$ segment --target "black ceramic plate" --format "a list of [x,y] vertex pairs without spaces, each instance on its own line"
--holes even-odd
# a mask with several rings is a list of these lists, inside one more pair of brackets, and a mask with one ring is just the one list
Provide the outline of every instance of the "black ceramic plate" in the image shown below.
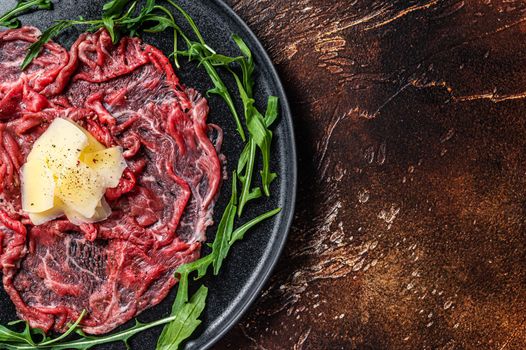
[[[245,239],[233,248],[219,276],[203,280],[210,290],[203,322],[192,339],[186,345],[186,349],[207,349],[231,328],[256,298],[277,260],[284,245],[293,214],[296,188],[296,155],[291,116],[285,94],[275,69],[260,43],[244,22],[221,0],[184,0],[179,2],[196,21],[208,43],[219,51],[230,54],[237,54],[236,48],[230,38],[232,32],[240,35],[253,50],[257,64],[257,81],[256,94],[261,100],[256,101],[262,109],[266,102],[261,98],[271,94],[279,97],[281,104],[281,116],[275,131],[272,166],[273,170],[279,173],[279,179],[272,184],[272,198],[251,204],[245,217],[251,217],[276,207],[282,207],[283,211],[275,218],[259,226],[248,234]],[[56,19],[99,16],[103,0],[63,0],[56,2],[54,11],[31,14],[22,18],[24,24],[36,26],[44,30]],[[223,127],[225,133],[224,152],[228,160],[229,174],[233,170],[242,146],[231,117],[220,98],[211,97],[209,101],[211,108],[210,121]],[[210,82],[200,68],[190,64],[184,64],[178,74],[186,85],[195,87],[204,92],[210,87]],[[169,298],[156,307],[146,311],[138,317],[140,321],[147,322],[168,315],[174,296],[174,290]],[[133,349],[154,349],[160,328],[138,335],[131,343]],[[16,319],[15,308],[0,287],[0,324]],[[171,42],[170,34],[143,37],[145,41],[159,47],[169,54]],[[216,207],[215,219],[217,223],[229,197],[229,186],[225,186]],[[67,46],[73,42],[79,33],[69,32],[62,36],[58,41]],[[14,4],[16,0],[0,0],[0,13],[4,12]],[[123,349],[122,343],[104,347],[108,349]],[[213,239],[214,227],[209,231],[209,240]],[[229,88],[234,88],[233,81],[228,81]]]

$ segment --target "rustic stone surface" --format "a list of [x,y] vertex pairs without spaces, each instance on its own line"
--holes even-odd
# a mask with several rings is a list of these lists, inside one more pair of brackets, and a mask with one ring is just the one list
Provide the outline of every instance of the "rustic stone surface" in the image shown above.
[[526,239],[525,228],[526,190],[526,5],[523,1],[501,0],[453,1],[257,0],[232,0],[228,3],[246,20],[267,47],[280,72],[292,103],[300,157],[300,189],[297,215],[286,251],[264,294],[239,325],[215,349],[526,349]]

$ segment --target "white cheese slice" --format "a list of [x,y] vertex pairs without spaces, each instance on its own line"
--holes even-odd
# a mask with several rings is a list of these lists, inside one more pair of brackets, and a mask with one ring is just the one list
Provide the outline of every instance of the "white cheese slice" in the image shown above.
[[31,163],[36,162],[40,164],[43,163],[52,172],[55,177],[61,172],[63,168],[77,163],[80,154],[84,148],[88,145],[88,138],[82,130],[74,123],[66,119],[58,118],[52,122],[48,128],[37,140],[34,144],[32,149],[27,159],[27,163]]
[[55,184],[52,172],[39,161],[27,162],[21,169],[22,190],[22,206],[25,211],[29,213],[37,213],[46,211],[54,207],[54,202]]
[[56,195],[66,206],[75,211],[88,218],[93,216],[98,205],[105,192],[104,184],[95,170],[83,163],[79,162],[76,165],[64,168],[58,178],[57,185]]
[[82,153],[80,159],[85,164],[96,171],[103,180],[103,185],[109,188],[113,188],[117,186],[119,182],[123,172],[126,168],[126,164],[121,147],[114,147],[91,153]]
[[27,212],[33,224],[38,225],[57,218],[65,214],[71,222],[77,225],[105,220],[111,214],[111,210],[104,198],[104,194],[108,188],[113,188],[117,186],[126,167],[126,162],[123,156],[122,148],[118,147],[106,148],[92,136],[89,132],[73,122],[65,119],[57,118],[53,122],[35,143],[21,172],[22,184],[22,209]]

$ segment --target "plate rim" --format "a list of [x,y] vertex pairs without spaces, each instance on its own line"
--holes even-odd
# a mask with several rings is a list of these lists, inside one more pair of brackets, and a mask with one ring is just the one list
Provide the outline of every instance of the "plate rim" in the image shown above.
[[296,143],[292,113],[288,99],[283,84],[275,66],[263,45],[255,34],[245,21],[223,0],[212,0],[211,2],[220,7],[230,17],[236,22],[255,46],[250,49],[256,49],[260,54],[262,60],[259,64],[267,68],[275,83],[276,92],[280,99],[282,112],[280,123],[286,123],[289,131],[287,136],[290,140],[291,146],[287,151],[290,152],[291,163],[290,165],[290,181],[293,187],[289,190],[291,195],[290,201],[291,205],[283,209],[281,213],[282,218],[280,230],[283,233],[277,247],[272,253],[267,263],[260,273],[256,282],[249,288],[240,301],[233,309],[231,317],[222,325],[221,329],[203,344],[202,349],[205,350],[209,349],[227,334],[241,319],[255,302],[258,298],[260,292],[268,281],[272,274],[282,254],[288,238],[293,222],[296,204],[298,181],[298,165]]

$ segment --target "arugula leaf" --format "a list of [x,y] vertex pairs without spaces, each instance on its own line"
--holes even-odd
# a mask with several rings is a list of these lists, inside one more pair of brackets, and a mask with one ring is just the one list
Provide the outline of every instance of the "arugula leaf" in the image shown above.
[[38,41],[30,45],[28,52],[21,66],[21,70],[25,70],[30,64],[40,53],[45,44],[54,37],[61,33],[62,31],[75,25],[75,21],[63,20],[53,25],[43,32]]
[[263,156],[263,169],[261,173],[263,187],[268,195],[270,190],[269,185],[275,179],[277,175],[273,173],[269,173],[270,165],[270,145],[272,141],[272,132],[268,129],[274,122],[278,115],[278,98],[274,96],[270,96],[268,100],[268,104],[266,113],[261,124],[261,114],[253,107],[253,100],[247,98],[243,100],[246,105],[245,111],[251,137],[239,159],[237,170],[241,173],[244,169],[244,174],[238,177],[242,184],[242,188],[239,203],[238,217],[242,215],[245,205],[250,201],[261,197],[262,193],[259,187],[251,189],[252,181],[252,177],[256,160],[256,145],[260,146]]
[[265,124],[267,128],[271,126],[276,120],[278,116],[278,109],[279,99],[275,96],[270,96],[268,100],[267,108],[265,116]]
[[[251,51],[242,38],[236,35],[232,35],[233,39],[246,59],[240,61],[242,72],[242,82],[236,74],[232,72],[237,84],[244,105],[247,127],[254,141],[259,147],[261,151],[263,159],[263,168],[261,172],[263,190],[268,197],[270,194],[269,184],[275,179],[277,175],[270,172],[270,147],[272,140],[272,132],[268,129],[277,118],[277,112],[278,98],[274,96],[269,97],[265,120],[254,106],[253,91],[254,81],[253,77],[255,66],[253,56]],[[239,212],[241,216],[243,208],[247,201],[255,197],[249,195],[256,192],[249,192],[251,181],[251,176],[245,176],[241,181],[245,180]],[[249,167],[253,168],[253,165],[249,163]]]
[[130,4],[130,0],[113,0],[104,4],[103,9],[103,18],[107,18],[121,14],[125,7],[129,2]]
[[158,340],[156,350],[177,350],[182,342],[191,336],[195,330],[202,322],[198,319],[205,307],[208,290],[205,286],[201,286],[197,292],[192,296],[191,300],[180,307],[175,314],[175,319],[165,326],[161,335]]
[[[176,300],[173,307],[173,311],[177,310],[183,303],[187,301],[187,283],[189,275],[193,272],[198,272],[196,279],[201,278],[206,275],[208,267],[219,260],[223,261],[233,244],[243,238],[246,232],[258,224],[274,216],[280,212],[282,208],[277,208],[275,209],[260,215],[231,232],[221,234],[217,233],[214,243],[219,242],[216,245],[212,244],[212,253],[193,262],[182,265],[177,269],[176,274],[180,276],[180,284]],[[231,215],[225,216],[224,214],[222,221],[226,222],[231,219]],[[229,236],[228,241],[225,242],[225,237]],[[232,198],[230,203],[233,203]],[[234,217],[235,211],[232,214]]]
[[261,174],[263,190],[268,197],[270,194],[270,183],[275,179],[277,175],[270,172],[270,145],[272,141],[272,132],[268,129],[277,118],[278,98],[273,96],[269,97],[266,115],[264,119],[254,105],[253,93],[254,81],[253,77],[255,66],[253,56],[251,51],[242,38],[236,35],[231,36],[244,56],[244,59],[238,60],[242,71],[242,78],[240,79],[236,73],[230,70],[235,79],[243,102],[246,122],[251,137],[240,158],[238,165],[238,172],[242,174],[242,170],[246,170],[244,174],[239,177],[242,184],[238,216],[241,216],[244,208],[248,201],[259,198],[262,195],[259,187],[251,189],[252,183],[252,174],[255,166],[256,156],[255,144],[260,148],[263,160],[263,168]]
[[180,274],[181,276],[185,275],[187,276],[191,273],[197,271],[199,275],[195,279],[199,279],[205,276],[207,272],[208,267],[213,263],[214,259],[214,254],[209,254],[193,262],[185,264],[181,266],[176,270],[176,274]]
[[236,109],[232,98],[226,86],[222,80],[214,67],[211,63],[207,61],[203,61],[203,65],[206,71],[210,77],[215,87],[207,92],[210,94],[214,94],[218,95],[223,98],[231,112],[234,117],[236,124],[236,128],[242,139],[245,143],[246,139],[245,133],[238,114]]
[[233,245],[235,242],[243,239],[245,234],[252,228],[263,221],[272,217],[278,214],[283,209],[279,208],[276,208],[257,217],[246,223],[242,226],[235,230],[232,235],[229,245]]
[[237,210],[237,176],[235,172],[232,179],[232,191],[231,198],[226,208],[218,227],[215,240],[212,245],[213,253],[215,258],[213,262],[214,270],[214,274],[217,275],[222,265],[223,261],[226,257],[230,248],[229,243],[234,227],[234,221]]
[[262,172],[262,176],[264,187],[266,186],[267,190],[267,197],[270,193],[269,185],[277,178],[277,173],[270,173],[270,148],[272,141],[273,133],[268,129],[276,120],[278,116],[278,109],[279,99],[275,96],[270,96],[268,100],[267,108],[264,119],[264,122],[267,128],[269,137],[268,143],[268,147],[267,152],[269,153],[268,162],[264,166]]
[[31,330],[28,324],[26,322],[26,326],[23,332],[16,332],[11,330],[4,326],[0,325],[0,349],[2,343],[14,343],[18,342],[24,344],[34,346],[35,344],[32,338]]
[[24,14],[34,11],[41,10],[51,10],[53,7],[51,0],[18,0],[16,6],[0,17],[0,26],[11,28],[18,28],[21,24],[17,17]]
[[262,180],[263,190],[266,196],[270,196],[270,184],[276,176],[270,172],[270,149],[272,138],[272,132],[267,127],[264,119],[260,112],[253,106],[255,102],[253,98],[249,97],[238,75],[232,71],[231,71],[236,81],[241,98],[243,102],[245,113],[245,117],[247,121],[247,128],[252,138],[261,151],[263,160],[263,170],[260,172]]
[[241,61],[245,58],[241,56],[235,57],[231,57],[215,53],[201,58],[201,62],[200,64],[205,61],[209,61],[213,66],[218,67],[228,67],[229,64],[242,62]]
[[238,174],[243,172],[247,165],[250,160],[250,143],[247,143],[244,148],[239,158],[237,168],[237,172]]
[[[203,37],[200,31],[192,17],[180,6],[173,1],[171,0],[166,0],[170,5],[177,9],[183,16],[189,24],[192,29],[198,38],[199,42],[205,47],[209,48],[205,42]],[[215,53],[215,51],[213,50],[209,50],[213,53]]]
[[[246,136],[232,97],[226,85],[221,78],[215,66],[219,65],[223,66],[227,64],[220,59],[227,57],[215,54],[217,53],[210,53],[210,50],[201,43],[191,42],[187,42],[188,48],[187,50],[178,52],[180,54],[187,57],[191,60],[198,61],[200,65],[202,65],[209,76],[214,86],[213,88],[208,90],[207,95],[215,94],[221,97],[225,102],[234,118],[236,124],[236,128],[241,137],[244,142],[246,141]],[[226,59],[230,61],[230,57]]]
[[255,68],[255,65],[252,53],[251,51],[242,38],[234,34],[232,38],[237,45],[244,56],[245,56],[246,60],[240,61],[242,72],[243,81],[243,85],[249,97],[253,97],[253,91],[254,81],[253,76]]
[[249,201],[261,197],[262,193],[260,188],[258,187],[251,189],[252,183],[252,179],[255,165],[256,157],[257,144],[253,138],[251,138],[245,148],[242,154],[238,163],[238,171],[245,171],[243,175],[240,176],[240,181],[242,184],[242,188],[239,203],[238,216],[241,216],[245,206]]
[[[252,228],[257,225],[281,212],[281,208],[277,208],[270,211],[260,215],[254,218],[235,230],[229,235],[230,237],[228,244],[223,246],[220,254],[223,258],[227,256],[229,251],[234,243],[244,238],[244,235]],[[213,257],[219,255],[219,252],[213,251],[211,254],[194,262],[198,266],[201,268],[198,278],[204,276],[203,272],[204,264],[209,261],[209,256]],[[203,263],[199,264],[200,260],[203,260]],[[210,265],[210,263],[207,264]]]
[[114,25],[115,27],[114,19],[111,17],[103,17],[102,19],[105,27],[110,35],[111,38],[113,43],[116,43],[118,39],[118,38]]

